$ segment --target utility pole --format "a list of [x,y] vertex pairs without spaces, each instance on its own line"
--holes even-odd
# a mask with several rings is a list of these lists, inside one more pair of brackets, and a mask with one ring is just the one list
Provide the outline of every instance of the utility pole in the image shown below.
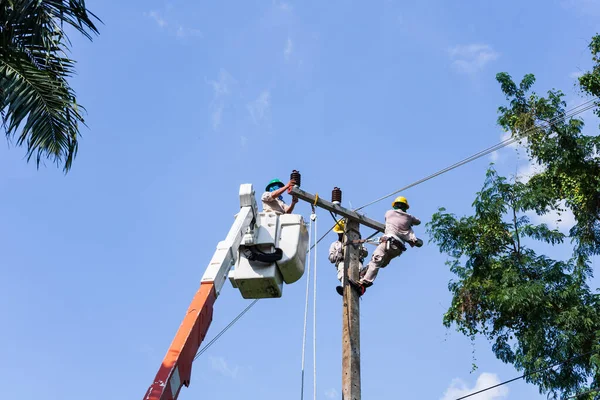
[[359,294],[356,288],[352,285],[348,283],[348,278],[356,282],[359,280],[359,254],[360,244],[353,244],[360,240],[359,223],[351,219],[347,219],[345,227],[344,243],[347,243],[344,252],[344,282],[342,344],[342,398],[345,400],[361,400],[360,355],[360,309]]
[[360,361],[360,313],[358,289],[348,283],[348,277],[355,282],[359,280],[359,259],[360,245],[356,241],[360,240],[360,224],[384,233],[385,225],[356,212],[341,206],[336,202],[330,202],[304,191],[296,186],[290,190],[290,195],[295,195],[300,199],[346,218],[344,238],[345,245],[344,250],[344,284],[343,307],[342,350],[342,400],[361,400]]

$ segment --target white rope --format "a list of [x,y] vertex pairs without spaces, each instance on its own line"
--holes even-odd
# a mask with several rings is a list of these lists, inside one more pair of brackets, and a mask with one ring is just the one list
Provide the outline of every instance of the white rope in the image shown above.
[[[317,386],[316,347],[316,325],[317,285],[317,247],[315,243],[314,253],[313,272],[313,367],[313,371],[314,399],[312,400],[317,400]],[[316,239],[318,237],[317,232],[317,217],[314,213],[314,233],[313,237]]]
[[[305,305],[303,334],[301,364],[301,400],[305,399],[304,398],[304,380],[305,358],[306,339],[307,333],[307,324],[309,301],[310,280],[311,262],[311,251],[312,247],[309,247],[308,251],[307,260],[306,300]],[[309,223],[309,246],[311,241],[312,235],[312,217]]]
[[306,296],[304,319],[302,351],[301,384],[301,400],[304,400],[304,382],[305,372],[306,348],[307,328],[309,304],[311,269],[311,251],[313,247],[315,248],[314,253],[314,262],[312,266],[313,272],[313,333],[313,400],[316,400],[317,396],[316,371],[316,301],[317,297],[316,293],[317,285],[316,275],[317,259],[318,254],[317,253],[316,243],[317,235],[317,217],[313,209],[310,219],[309,228],[309,246],[312,239],[315,243],[307,250],[307,273]]

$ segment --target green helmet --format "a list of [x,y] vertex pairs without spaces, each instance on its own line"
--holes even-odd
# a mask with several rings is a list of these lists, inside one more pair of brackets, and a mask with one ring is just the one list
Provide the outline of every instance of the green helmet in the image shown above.
[[268,193],[273,186],[278,186],[278,188],[284,187],[285,186],[278,178],[271,180],[268,184],[265,189]]

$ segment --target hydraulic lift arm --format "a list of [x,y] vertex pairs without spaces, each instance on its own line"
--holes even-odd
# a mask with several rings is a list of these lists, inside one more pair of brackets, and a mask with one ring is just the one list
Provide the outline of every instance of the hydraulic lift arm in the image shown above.
[[167,352],[152,384],[144,395],[144,400],[176,400],[183,385],[189,386],[193,360],[199,348],[205,337],[212,320],[214,304],[232,266],[236,262],[237,252],[244,234],[254,226],[257,214],[257,208],[252,185],[241,185],[240,192],[240,204],[241,208],[225,240],[220,242],[202,279],[200,287],[193,299],[181,324]]
[[190,305],[181,325],[165,356],[153,383],[149,388],[144,398],[148,400],[177,400],[182,385],[189,386],[193,359],[205,337],[212,320],[213,306],[217,296],[214,285],[210,283],[202,283]]

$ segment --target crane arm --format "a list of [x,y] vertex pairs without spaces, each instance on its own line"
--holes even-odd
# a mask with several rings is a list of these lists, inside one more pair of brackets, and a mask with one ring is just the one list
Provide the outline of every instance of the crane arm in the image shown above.
[[176,400],[182,386],[189,386],[193,360],[211,324],[214,304],[226,279],[230,269],[237,259],[237,250],[241,243],[244,235],[256,223],[257,207],[252,185],[245,184],[240,186],[240,210],[224,241],[219,242],[216,250],[202,278],[200,287],[195,295],[179,328],[167,352],[152,384],[147,391],[144,400]]
[[205,337],[212,320],[213,306],[217,297],[214,283],[202,283],[191,303],[175,337],[168,351],[152,384],[144,397],[145,400],[176,400],[183,385],[189,386],[193,360],[201,344]]
[[[192,364],[200,346],[206,335],[212,320],[214,304],[228,276],[234,288],[238,288],[243,298],[281,298],[283,283],[290,284],[299,280],[303,276],[308,244],[308,234],[306,225],[300,215],[280,215],[270,212],[258,213],[255,193],[251,184],[243,184],[240,188],[240,209],[225,239],[219,242],[211,260],[202,277],[200,287],[195,295],[151,385],[146,392],[143,400],[176,400],[182,387],[190,384]],[[274,253],[264,252],[274,248]],[[229,274],[234,264],[236,269]]]

